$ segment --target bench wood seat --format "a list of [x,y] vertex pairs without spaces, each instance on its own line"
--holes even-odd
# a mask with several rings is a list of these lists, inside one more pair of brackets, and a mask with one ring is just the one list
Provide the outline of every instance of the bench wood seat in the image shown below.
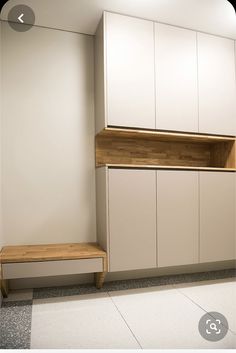
[[7,246],[3,247],[0,256],[0,261],[2,269],[1,274],[1,288],[3,296],[6,296],[6,280],[4,280],[4,265],[6,269],[9,264],[16,264],[37,263],[56,261],[77,260],[87,259],[84,263],[89,259],[98,259],[102,260],[102,273],[99,269],[99,272],[95,272],[95,281],[97,288],[101,288],[104,282],[105,275],[107,271],[107,255],[105,251],[96,243],[66,243],[64,244],[47,244],[39,245]]

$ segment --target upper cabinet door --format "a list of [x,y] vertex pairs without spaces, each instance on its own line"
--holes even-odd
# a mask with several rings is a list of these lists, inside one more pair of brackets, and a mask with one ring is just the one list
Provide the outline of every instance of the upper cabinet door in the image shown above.
[[105,28],[106,72],[107,118],[107,125],[155,129],[155,117],[154,54],[154,26],[153,22],[125,16],[109,13],[105,13]]
[[157,115],[156,120],[157,129],[198,132],[198,103],[197,80],[197,47],[196,32],[163,24],[155,24],[155,50],[156,72],[156,111]]
[[205,133],[212,133],[224,135],[236,135],[236,106],[235,71],[234,42],[233,40],[218,37],[201,33],[198,33],[198,58],[199,80],[199,131]]

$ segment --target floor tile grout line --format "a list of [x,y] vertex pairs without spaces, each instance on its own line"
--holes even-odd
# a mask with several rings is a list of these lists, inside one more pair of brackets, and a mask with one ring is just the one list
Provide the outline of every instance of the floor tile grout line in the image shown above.
[[140,348],[140,349],[144,349],[143,348],[139,341],[130,327],[127,322],[125,318],[124,317],[116,304],[113,299],[109,292],[107,290],[107,293],[109,297],[114,305],[119,314],[125,323],[131,333],[135,340],[138,344]]
[[[176,290],[186,298],[201,309],[206,313],[210,313],[205,309],[201,306],[201,305],[196,302],[191,298],[185,294],[178,288],[175,287]],[[228,332],[229,331],[234,335],[236,335],[236,331],[235,333],[231,328],[228,328]],[[210,315],[213,319],[215,319],[214,316]],[[224,326],[223,323],[222,325]]]

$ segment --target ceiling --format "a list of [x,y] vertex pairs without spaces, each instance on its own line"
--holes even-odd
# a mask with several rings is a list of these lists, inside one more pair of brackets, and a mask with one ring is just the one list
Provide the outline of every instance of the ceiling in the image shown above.
[[232,5],[226,0],[9,0],[2,9],[1,19],[6,20],[9,10],[14,6],[18,4],[24,4],[29,6],[34,10],[36,17],[36,25],[76,32],[88,34],[94,34],[98,23],[104,10],[120,13],[175,25],[224,36],[236,39],[236,14]]

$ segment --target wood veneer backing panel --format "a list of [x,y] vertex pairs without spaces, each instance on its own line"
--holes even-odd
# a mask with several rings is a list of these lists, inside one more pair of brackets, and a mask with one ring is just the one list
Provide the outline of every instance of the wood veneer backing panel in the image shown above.
[[182,134],[146,132],[124,130],[106,129],[96,136],[96,166],[107,165],[142,165],[188,167],[208,168],[236,168],[235,157],[235,141],[233,138],[213,136],[195,136],[191,134]]
[[211,146],[211,165],[216,167],[235,168],[236,166],[236,145],[235,141],[231,141],[233,142],[223,142],[217,143]]
[[98,137],[96,141],[96,166],[107,164],[132,164],[141,165],[145,164],[152,165],[163,165],[192,166],[205,167],[210,166],[210,158],[211,160],[209,144],[203,143],[193,143],[160,141],[141,139],[134,139],[114,137],[104,137],[102,138]]

